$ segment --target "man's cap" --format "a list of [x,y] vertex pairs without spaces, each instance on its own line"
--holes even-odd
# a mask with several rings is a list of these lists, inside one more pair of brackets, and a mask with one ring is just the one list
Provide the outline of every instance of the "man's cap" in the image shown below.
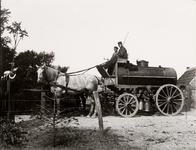
[[118,47],[116,46],[113,48],[118,49]]
[[122,44],[121,40],[119,43],[118,41],[118,44]]

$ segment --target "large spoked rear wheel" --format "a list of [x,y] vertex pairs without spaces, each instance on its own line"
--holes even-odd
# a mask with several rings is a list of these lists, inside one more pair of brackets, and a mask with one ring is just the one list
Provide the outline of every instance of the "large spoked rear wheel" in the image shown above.
[[167,84],[162,86],[157,90],[156,95],[156,105],[158,109],[163,115],[172,116],[177,115],[182,109],[184,105],[184,98],[183,94],[180,89],[176,86],[171,84]]
[[133,95],[128,93],[123,93],[125,94],[120,95],[117,100],[116,103],[116,109],[119,115],[121,115],[123,117],[132,117],[137,113],[138,109],[138,101],[136,97],[136,96]]

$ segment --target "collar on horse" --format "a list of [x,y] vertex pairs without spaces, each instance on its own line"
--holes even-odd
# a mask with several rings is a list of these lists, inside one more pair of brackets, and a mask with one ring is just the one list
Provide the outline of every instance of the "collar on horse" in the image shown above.
[[65,76],[65,80],[66,84],[64,88],[65,88],[66,92],[67,95],[68,86],[70,77],[68,73],[64,72],[66,73],[60,73],[62,72],[58,71],[58,75],[56,79],[55,84],[57,83],[57,80],[59,76]]

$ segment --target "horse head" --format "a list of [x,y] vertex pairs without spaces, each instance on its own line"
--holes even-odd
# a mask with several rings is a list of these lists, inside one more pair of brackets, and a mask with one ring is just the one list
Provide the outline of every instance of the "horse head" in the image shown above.
[[45,68],[45,64],[41,66],[36,65],[37,69],[37,81],[38,83],[42,83],[45,82],[45,76],[44,72]]
[[38,70],[37,68],[37,82],[40,83],[44,83],[48,84],[55,83],[58,77],[59,73],[59,71],[50,67],[45,66],[45,64],[42,66],[37,66]]

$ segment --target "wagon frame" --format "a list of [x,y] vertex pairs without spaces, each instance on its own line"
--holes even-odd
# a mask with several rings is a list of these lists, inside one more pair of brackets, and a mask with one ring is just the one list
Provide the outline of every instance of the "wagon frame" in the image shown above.
[[177,76],[175,70],[171,68],[164,68],[160,66],[158,67],[149,67],[148,62],[143,60],[137,61],[137,65],[132,65],[139,70],[132,70],[123,66],[130,65],[129,61],[126,59],[118,59],[115,65],[114,70],[112,75],[109,75],[103,67],[97,66],[98,71],[102,76],[104,80],[104,86],[108,88],[112,91],[118,95],[115,101],[115,106],[116,110],[120,116],[125,117],[132,117],[139,111],[143,111],[147,112],[158,111],[167,116],[173,116],[178,114],[182,109],[184,105],[184,99],[182,91],[176,86]]

